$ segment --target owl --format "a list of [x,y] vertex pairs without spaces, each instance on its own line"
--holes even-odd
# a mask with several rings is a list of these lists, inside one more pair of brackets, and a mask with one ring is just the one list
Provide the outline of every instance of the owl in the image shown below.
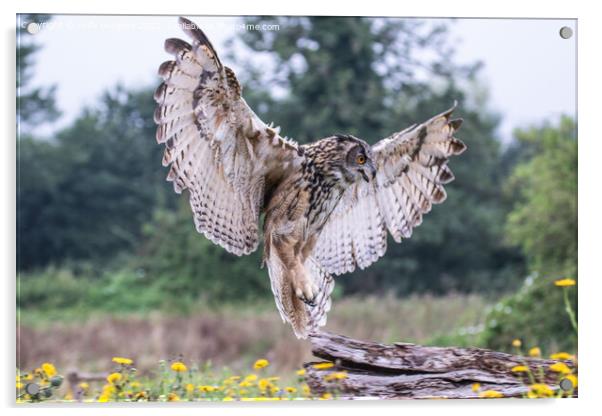
[[283,321],[290,323],[297,338],[305,338],[325,324],[334,285],[334,276],[366,268],[386,253],[388,231],[396,242],[411,236],[413,228],[421,224],[423,215],[447,197],[443,185],[455,179],[447,165],[449,156],[461,154],[467,147],[453,135],[461,125],[462,119],[451,119],[453,108],[422,123],[393,134],[371,146],[362,139],[349,135],[337,134],[302,146],[280,135],[279,129],[264,123],[246,103],[241,94],[242,89],[233,71],[222,63],[208,38],[193,22],[180,17],[180,26],[190,38],[190,43],[176,38],[165,40],[165,50],[175,58],[163,63],[158,71],[163,80],[154,95],[157,105],[154,117],[157,127],[156,140],[164,146],[163,166],[169,166],[167,180],[172,181],[176,194],[187,190],[196,230],[237,257],[256,251],[262,235],[264,244],[263,263],[267,268],[276,305]]

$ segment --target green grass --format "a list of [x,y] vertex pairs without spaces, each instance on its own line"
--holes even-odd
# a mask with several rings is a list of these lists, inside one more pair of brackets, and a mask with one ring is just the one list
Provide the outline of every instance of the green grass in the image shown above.
[[[268,357],[277,371],[289,371],[312,359],[309,342],[296,339],[288,325],[283,324],[272,300],[259,302],[229,303],[216,307],[202,303],[196,304],[188,314],[160,310],[137,312],[111,312],[80,308],[58,310],[20,309],[19,362],[24,369],[36,366],[45,361],[51,361],[62,367],[92,371],[104,368],[106,357],[127,356],[135,359],[139,369],[144,372],[156,367],[158,360],[181,357],[197,362],[212,361],[216,367],[226,366],[235,371],[247,367],[258,357]],[[359,298],[349,297],[334,300],[325,330],[356,338],[388,343],[397,341],[430,344],[435,341],[440,345],[461,344],[462,340],[452,337],[459,331],[482,324],[488,303],[483,297],[475,295],[448,295],[443,297],[423,296],[396,298],[392,296]]]

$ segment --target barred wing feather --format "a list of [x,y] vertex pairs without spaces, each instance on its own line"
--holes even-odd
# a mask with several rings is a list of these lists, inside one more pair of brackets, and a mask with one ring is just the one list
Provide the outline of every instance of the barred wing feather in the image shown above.
[[176,58],[162,64],[158,71],[163,80],[153,96],[158,104],[154,116],[157,126],[156,140],[165,146],[163,164],[170,167],[167,180],[172,181],[177,193],[188,190],[196,228],[208,238],[236,255],[248,254],[257,248],[259,237],[259,217],[264,195],[265,179],[268,175],[278,176],[278,170],[285,171],[299,161],[298,148],[295,143],[281,137],[277,130],[263,123],[247,105],[241,95],[241,88],[233,71],[223,65],[205,34],[194,23],[180,17],[180,25],[192,40],[192,44],[180,39],[166,39],[165,50]]
[[313,252],[316,259],[326,271],[337,275],[368,267],[386,253],[387,229],[396,242],[411,237],[413,229],[421,224],[423,215],[431,210],[433,204],[439,204],[446,199],[444,186],[455,178],[447,165],[449,157],[462,153],[467,147],[453,135],[461,125],[462,119],[450,120],[455,106],[423,123],[406,129],[380,141],[372,147],[377,172],[375,182],[359,182],[347,189],[321,232]]

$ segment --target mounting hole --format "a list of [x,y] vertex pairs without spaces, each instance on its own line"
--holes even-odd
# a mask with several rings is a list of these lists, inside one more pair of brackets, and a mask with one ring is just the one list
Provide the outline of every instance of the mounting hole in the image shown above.
[[40,390],[40,386],[38,384],[34,383],[27,383],[25,387],[25,392],[30,395],[34,395],[38,394]]
[[564,379],[562,379],[559,384],[560,388],[565,391],[568,391],[573,389],[573,385],[572,381],[566,378]]
[[39,32],[41,28],[39,24],[35,22],[31,22],[26,25],[26,29],[28,33],[33,35],[38,33]]
[[573,32],[572,28],[565,26],[561,28],[559,32],[561,38],[566,39],[572,38]]

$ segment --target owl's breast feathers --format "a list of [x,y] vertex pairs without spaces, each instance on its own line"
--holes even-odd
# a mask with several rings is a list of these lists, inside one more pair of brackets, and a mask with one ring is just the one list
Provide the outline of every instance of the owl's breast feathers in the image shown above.
[[305,159],[301,166],[301,174],[303,186],[307,193],[308,197],[306,213],[308,233],[314,235],[320,232],[338,203],[345,189],[350,185],[340,173],[335,164],[337,159],[334,154],[339,150],[334,142],[324,139],[305,147]]
[[296,170],[287,177],[282,179],[274,188],[265,204],[266,208],[265,231],[271,231],[282,236],[295,234],[298,230],[300,239],[306,240],[311,236],[315,238],[321,231],[340,199],[348,184],[332,165],[332,158],[328,156],[332,150],[329,144],[318,142],[308,146],[303,146],[303,160]]

